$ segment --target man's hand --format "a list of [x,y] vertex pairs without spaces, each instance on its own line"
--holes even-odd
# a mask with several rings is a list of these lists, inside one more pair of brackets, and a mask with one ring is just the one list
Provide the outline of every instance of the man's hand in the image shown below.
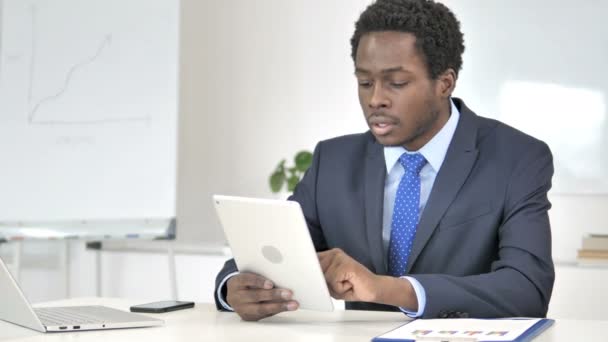
[[355,301],[374,302],[378,299],[376,294],[377,290],[378,276],[374,274],[365,267],[350,257],[340,249],[335,248],[328,251],[318,253],[319,261],[331,294],[333,298],[349,301]]
[[380,276],[375,274],[352,258],[340,249],[335,248],[328,251],[318,253],[321,266],[332,297],[349,301],[354,301],[373,302],[391,305],[409,309],[409,310],[416,311],[418,307],[417,299],[411,283],[407,280],[388,276]]
[[251,273],[241,273],[230,278],[227,282],[227,302],[243,320],[250,321],[256,321],[286,311],[293,311],[297,309],[299,305],[296,301],[291,300],[292,294],[291,290],[274,288],[274,284],[270,281],[261,276]]

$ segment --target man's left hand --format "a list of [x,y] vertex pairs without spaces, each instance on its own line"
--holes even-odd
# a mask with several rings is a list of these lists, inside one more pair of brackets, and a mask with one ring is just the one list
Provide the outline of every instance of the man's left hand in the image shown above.
[[356,301],[373,302],[377,301],[377,296],[379,277],[349,256],[340,249],[336,248],[330,250],[318,253],[321,266],[332,297],[349,301]]
[[405,308],[414,312],[418,310],[418,303],[416,294],[409,280],[390,276],[376,275],[364,266],[352,258],[340,249],[336,248],[330,250],[318,253],[321,266],[332,297],[348,301],[356,301],[380,303]]

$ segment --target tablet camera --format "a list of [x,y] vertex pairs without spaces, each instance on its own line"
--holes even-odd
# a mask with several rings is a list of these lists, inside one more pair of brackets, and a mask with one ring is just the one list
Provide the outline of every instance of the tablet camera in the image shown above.
[[263,256],[265,257],[265,259],[272,263],[277,264],[282,262],[283,261],[283,257],[281,253],[276,247],[272,246],[264,246],[261,251]]

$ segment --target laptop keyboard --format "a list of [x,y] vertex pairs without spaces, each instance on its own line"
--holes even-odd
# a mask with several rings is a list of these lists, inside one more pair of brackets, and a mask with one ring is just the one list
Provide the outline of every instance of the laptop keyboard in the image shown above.
[[105,321],[93,316],[65,308],[36,308],[34,311],[45,326],[66,325],[78,325],[87,324],[104,323]]

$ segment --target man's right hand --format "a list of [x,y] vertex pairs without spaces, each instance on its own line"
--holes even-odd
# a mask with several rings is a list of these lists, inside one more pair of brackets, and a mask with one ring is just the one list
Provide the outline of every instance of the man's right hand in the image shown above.
[[272,282],[259,275],[251,273],[241,273],[230,278],[227,282],[227,302],[242,319],[246,321],[256,321],[286,311],[293,311],[297,309],[299,305],[296,301],[291,300],[293,294],[290,290],[275,288]]

